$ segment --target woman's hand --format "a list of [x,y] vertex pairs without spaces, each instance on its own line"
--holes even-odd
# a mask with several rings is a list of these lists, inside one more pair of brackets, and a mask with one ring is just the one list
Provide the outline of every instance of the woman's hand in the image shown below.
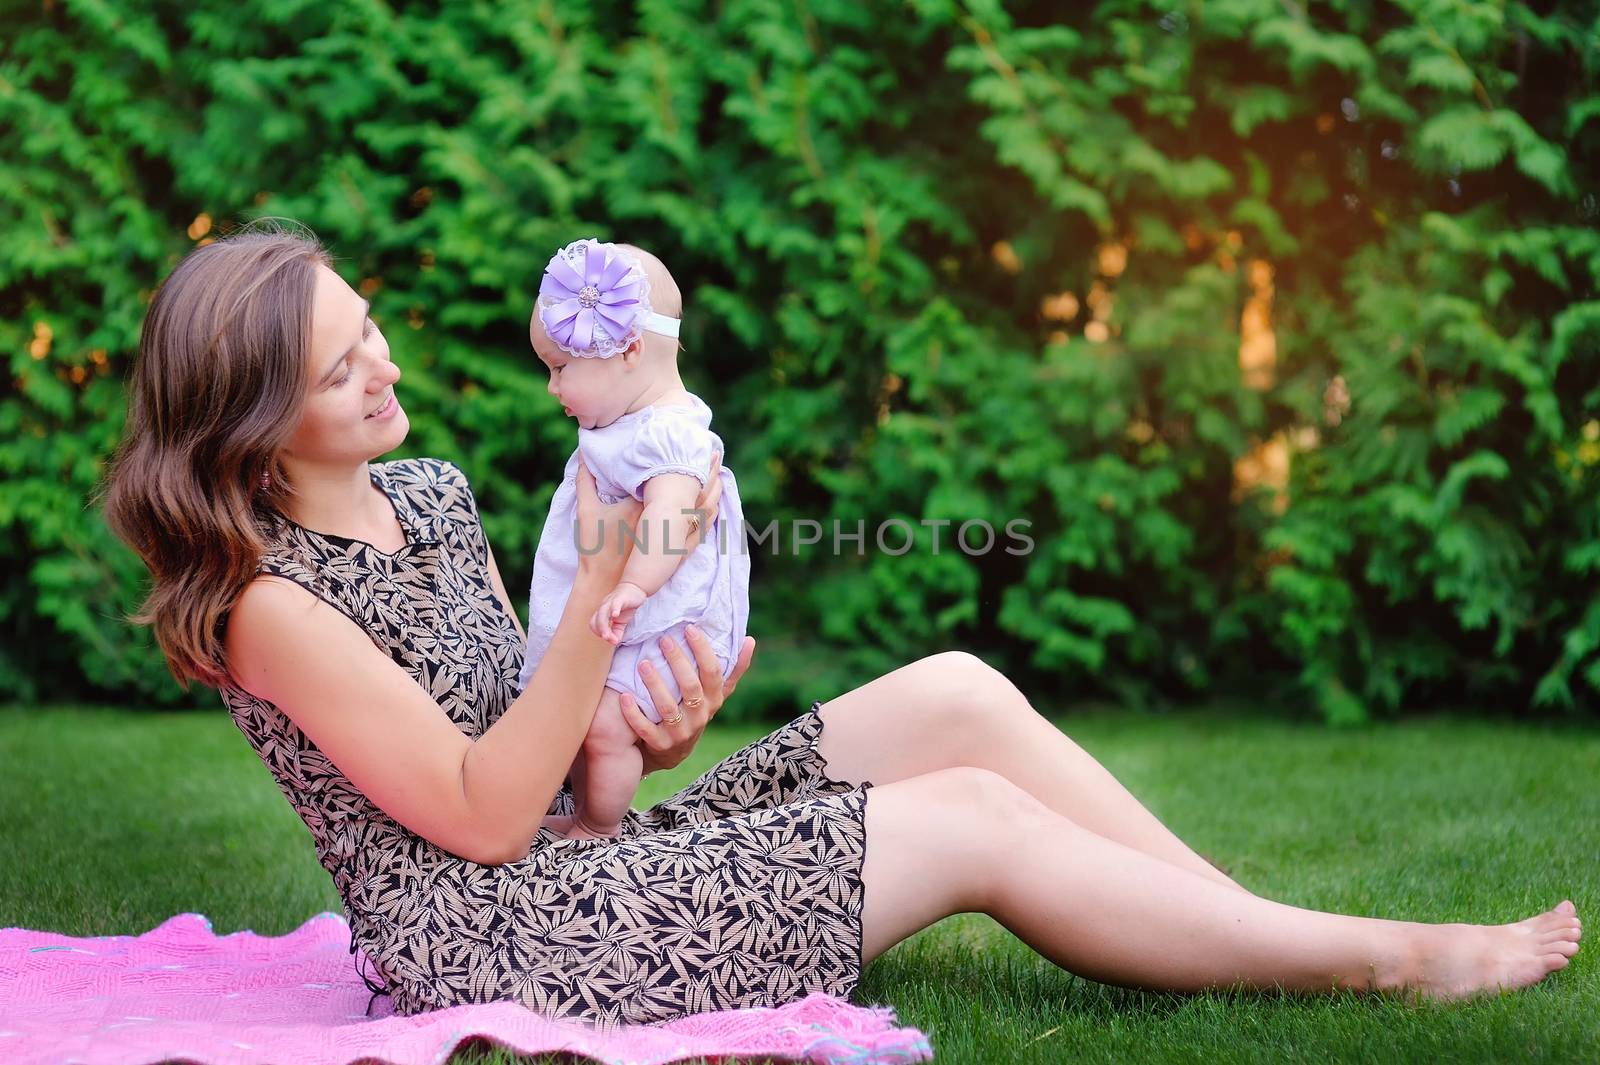
[[690,553],[696,550],[715,521],[719,512],[722,484],[720,476],[721,470],[721,452],[713,452],[707,481],[697,500],[695,510],[700,522],[685,538],[685,552]]
[[[619,581],[635,537],[623,534],[623,526],[634,532],[643,509],[643,503],[628,496],[611,505],[600,502],[593,477],[580,458],[576,479],[576,506],[578,561],[580,575],[611,588]],[[600,546],[595,549],[597,538]]]
[[[630,693],[622,693],[620,702],[624,718],[643,742],[644,773],[676,766],[694,749],[707,723],[715,716],[748,668],[755,650],[755,638],[746,636],[732,674],[724,681],[720,664],[708,640],[696,627],[688,626],[685,639],[694,655],[693,664],[677,642],[663,637],[660,645],[682,695],[682,703],[674,703],[664,681],[645,660],[640,662],[639,673],[663,722],[651,723]],[[674,725],[666,722],[681,715]]]

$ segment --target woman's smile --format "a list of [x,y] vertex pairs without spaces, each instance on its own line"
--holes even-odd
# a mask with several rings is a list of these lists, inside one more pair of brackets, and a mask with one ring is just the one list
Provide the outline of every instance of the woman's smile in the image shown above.
[[383,404],[371,413],[365,416],[365,420],[385,420],[393,415],[399,407],[394,394],[392,390]]

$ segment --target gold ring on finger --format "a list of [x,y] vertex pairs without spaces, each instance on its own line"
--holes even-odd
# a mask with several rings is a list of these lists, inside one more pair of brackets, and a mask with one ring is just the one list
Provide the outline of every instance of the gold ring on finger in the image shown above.
[[681,723],[684,715],[680,714],[672,718],[664,719],[664,723],[670,725],[675,725]]

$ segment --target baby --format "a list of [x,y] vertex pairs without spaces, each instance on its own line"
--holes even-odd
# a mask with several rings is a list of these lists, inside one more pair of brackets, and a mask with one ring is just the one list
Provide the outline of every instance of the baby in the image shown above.
[[620,693],[631,693],[647,719],[662,721],[637,667],[647,660],[677,702],[681,692],[657,642],[664,636],[682,643],[685,627],[692,623],[706,635],[727,678],[735,664],[747,626],[750,561],[745,549],[743,513],[733,473],[724,466],[717,516],[692,553],[684,550],[713,453],[726,454],[706,404],[683,387],[677,364],[681,294],[663,263],[635,246],[579,240],[558,251],[545,268],[530,328],[531,345],[550,371],[548,390],[579,425],[577,448],[567,462],[537,546],[530,595],[528,641],[518,690],[526,687],[552,639],[577,574],[579,550],[618,550],[616,532],[576,528],[576,471],[581,457],[604,503],[631,496],[645,504],[621,579],[591,618],[591,629],[617,646],[605,689],[571,773],[576,808],[568,838],[615,838],[640,781],[644,762],[638,740],[621,712]]

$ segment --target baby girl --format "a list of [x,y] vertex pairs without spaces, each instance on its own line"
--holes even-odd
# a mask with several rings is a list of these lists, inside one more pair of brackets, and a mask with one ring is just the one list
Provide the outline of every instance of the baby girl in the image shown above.
[[683,387],[677,364],[681,294],[663,263],[633,246],[579,240],[560,250],[546,266],[530,328],[531,345],[550,371],[548,390],[579,425],[577,448],[567,462],[537,546],[530,596],[528,642],[518,688],[525,688],[552,640],[576,576],[580,550],[618,550],[615,533],[576,528],[576,471],[581,457],[604,503],[631,496],[645,504],[622,578],[591,618],[591,629],[617,646],[604,692],[571,772],[576,810],[568,838],[615,838],[639,784],[643,761],[638,739],[621,713],[620,694],[630,692],[647,719],[662,721],[637,667],[647,660],[676,701],[681,693],[657,642],[664,636],[680,642],[689,623],[705,633],[727,678],[735,663],[747,626],[750,561],[745,549],[743,513],[734,476],[724,465],[717,516],[692,553],[684,550],[713,454],[726,454],[707,405]]

